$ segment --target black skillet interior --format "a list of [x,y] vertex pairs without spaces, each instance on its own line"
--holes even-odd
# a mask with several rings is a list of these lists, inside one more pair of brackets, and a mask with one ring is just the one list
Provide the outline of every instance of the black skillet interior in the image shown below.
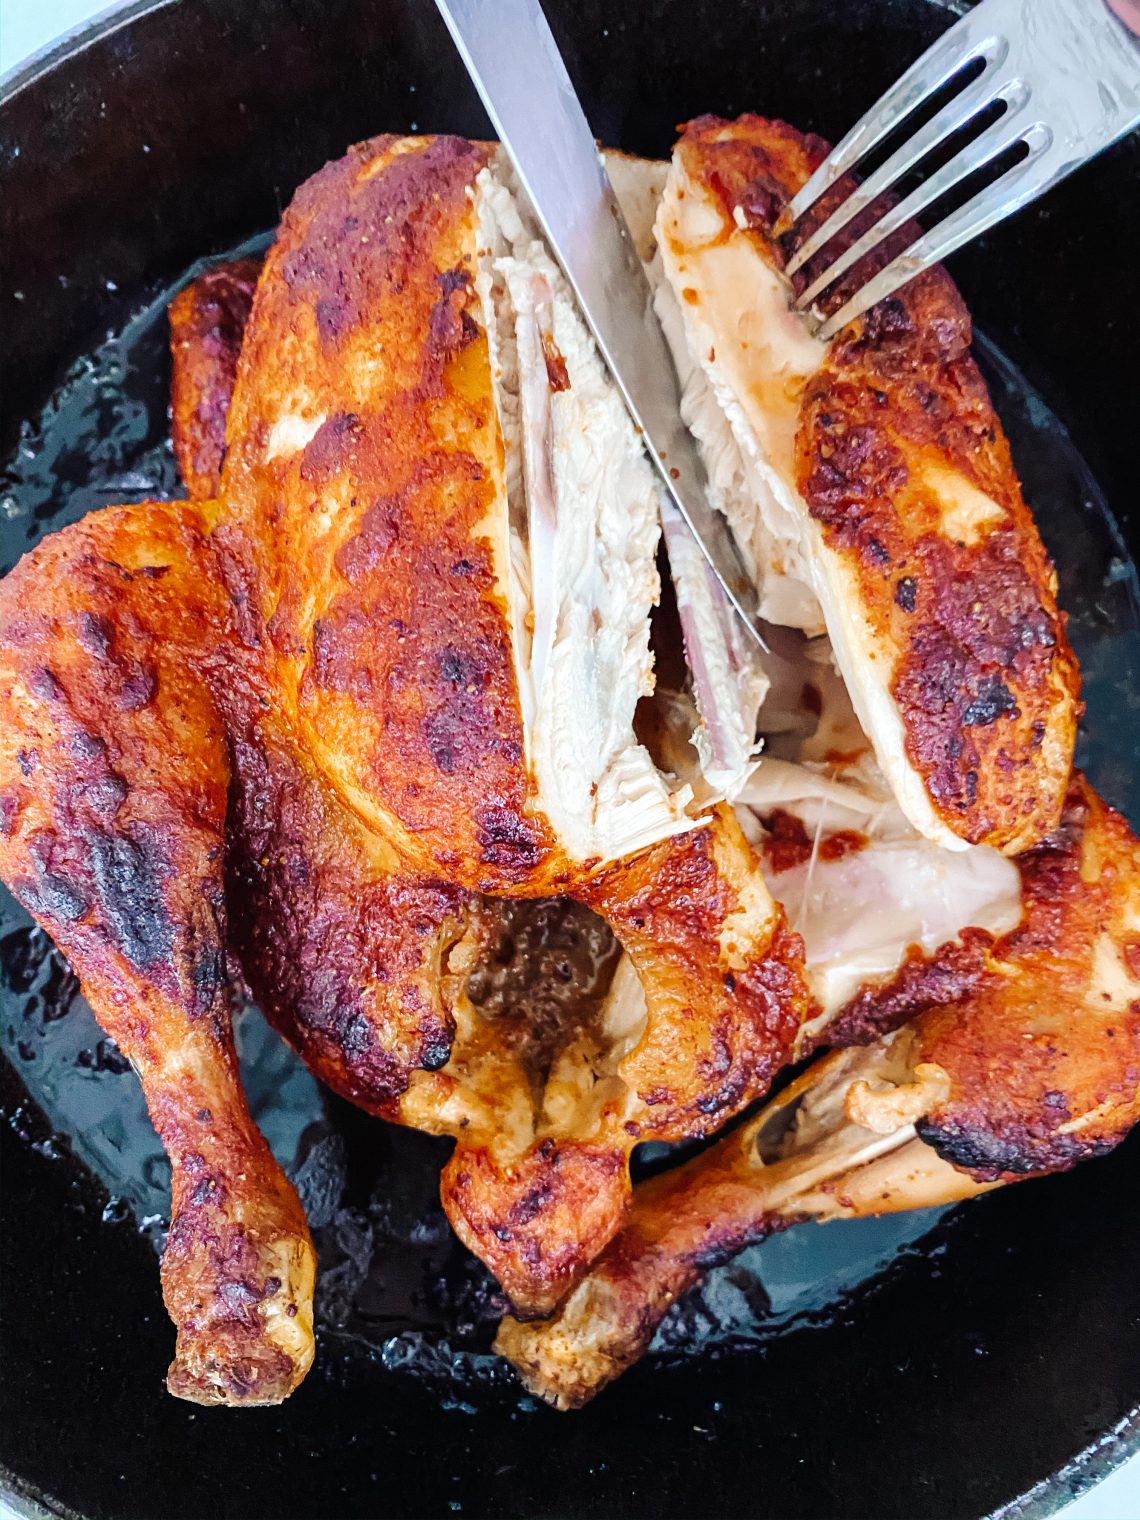
[[[5,1364],[0,1439],[9,1487],[57,1509],[93,1516],[583,1515],[979,1515],[1006,1506],[1051,1507],[1124,1453],[1140,1436],[1139,1145],[1073,1175],[1001,1194],[961,1211],[934,1251],[913,1253],[818,1325],[806,1323],[748,1353],[642,1366],[580,1414],[560,1417],[496,1392],[450,1402],[337,1343],[320,1347],[320,1368],[282,1409],[238,1413],[192,1409],[161,1392],[171,1342],[150,1247],[129,1224],[102,1222],[102,1200],[79,1164],[60,1155],[10,1065],[2,1062],[3,1226],[0,1249]],[[170,0],[136,7],[31,77],[0,103],[0,295],[6,364],[4,456],[21,417],[35,414],[73,356],[122,321],[137,296],[272,223],[298,181],[349,143],[379,130],[428,129],[484,134],[488,127],[428,0]],[[580,0],[547,7],[598,135],[632,151],[667,152],[674,123],[700,111],[756,108],[835,137],[954,14],[933,0],[652,0],[636,9]],[[1124,222],[1140,155],[1128,143],[961,257],[953,266],[980,327],[1014,358],[1069,427],[1137,552],[1140,546],[1133,473],[1136,329],[1121,282],[1137,228]]]

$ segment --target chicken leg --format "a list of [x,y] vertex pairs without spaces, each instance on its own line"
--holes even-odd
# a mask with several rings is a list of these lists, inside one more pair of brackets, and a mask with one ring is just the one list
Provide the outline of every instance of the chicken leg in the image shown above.
[[135,1067],[172,1167],[172,1220],[162,1268],[164,1298],[178,1333],[169,1389],[196,1402],[269,1403],[285,1397],[305,1374],[313,1356],[312,1301],[315,1259],[300,1204],[250,1117],[239,1081],[230,1027],[223,869],[225,809],[230,773],[222,721],[201,669],[223,645],[227,608],[211,582],[200,517],[194,509],[149,503],[100,513],[42,542],[4,582],[0,603],[0,868],[16,895],[68,956],[97,1018]]

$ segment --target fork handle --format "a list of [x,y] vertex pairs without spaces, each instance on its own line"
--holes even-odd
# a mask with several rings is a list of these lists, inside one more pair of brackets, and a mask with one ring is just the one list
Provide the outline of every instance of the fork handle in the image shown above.
[[1140,37],[1140,0],[1106,0],[1107,6],[1135,36]]

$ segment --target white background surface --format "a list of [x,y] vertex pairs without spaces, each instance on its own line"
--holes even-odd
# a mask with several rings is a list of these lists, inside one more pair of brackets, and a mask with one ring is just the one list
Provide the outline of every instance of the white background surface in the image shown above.
[[[31,53],[80,23],[104,10],[106,5],[88,0],[0,0],[0,73],[5,72]],[[1065,1520],[1140,1520],[1140,1456],[1138,1456],[1064,1511]],[[9,1513],[0,1500],[0,1518]],[[1016,1431],[1010,1431],[1010,1440],[1016,1440]],[[377,131],[385,124],[377,122]]]

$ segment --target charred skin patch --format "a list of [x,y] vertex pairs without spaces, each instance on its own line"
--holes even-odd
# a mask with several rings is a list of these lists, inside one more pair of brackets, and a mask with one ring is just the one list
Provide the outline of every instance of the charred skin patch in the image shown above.
[[355,413],[341,411],[327,419],[318,429],[311,441],[305,446],[300,463],[300,479],[318,489],[334,479],[350,462],[361,431],[361,420]]
[[[797,436],[796,485],[866,622],[867,636],[903,723],[906,753],[940,818],[960,837],[1013,852],[1035,843],[1057,825],[1067,784],[1078,712],[1079,675],[1056,601],[1056,579],[1020,490],[1003,432],[970,351],[971,327],[966,307],[944,271],[930,270],[840,333],[804,391]],[[690,123],[678,147],[687,171],[717,199],[729,224],[753,230],[757,250],[773,267],[782,268],[792,245],[776,231],[781,212],[821,160],[827,146],[782,124],[745,115],[732,123],[708,116]],[[825,292],[819,305],[832,312],[918,233],[913,225],[902,228]],[[870,207],[793,277],[793,287],[802,291],[834,256],[863,234],[876,212]],[[853,185],[844,180],[823,196],[793,236],[805,237],[846,197]]]
[[171,405],[171,438],[178,467],[191,500],[210,500],[218,494],[225,449],[226,420],[233,391],[240,348],[260,267],[260,260],[233,261],[206,272],[183,289],[168,308],[172,362]]
[[835,1047],[869,1044],[882,1035],[898,1028],[929,1008],[956,1004],[980,986],[987,971],[987,957],[994,943],[993,936],[981,929],[966,928],[957,940],[939,947],[933,956],[928,956],[917,946],[910,947],[900,969],[887,982],[863,988],[843,1006],[821,1034],[819,1044]]
[[1074,1136],[1060,1135],[1047,1127],[1047,1122],[1041,1125],[1013,1123],[996,1127],[984,1109],[980,1109],[973,1124],[964,1119],[939,1123],[923,1119],[916,1124],[916,1133],[946,1160],[980,1182],[1017,1180],[1035,1174],[1069,1170],[1078,1163],[1108,1153],[1123,1135],[1110,1138],[1099,1137],[1086,1141]]
[[111,931],[115,945],[138,971],[157,969],[174,949],[175,927],[165,906],[163,887],[170,874],[169,853],[161,837],[144,827],[117,834],[95,831],[86,837],[99,907]]
[[275,738],[266,719],[259,725],[237,722],[231,722],[235,778],[231,787],[227,876],[232,941],[258,1005],[319,1076],[343,1096],[374,1113],[384,1113],[406,1091],[413,1071],[438,1069],[448,1061],[455,1030],[452,1015],[426,990],[438,984],[438,961],[450,925],[462,917],[463,894],[447,886],[380,871],[370,864],[357,828],[325,787],[298,764],[280,735]]
[[[782,909],[770,902],[767,918],[752,925],[746,952],[733,954],[729,927],[755,870],[755,860],[727,809],[719,809],[716,827],[693,830],[603,872],[580,896],[607,919],[638,971],[652,1015],[644,1042],[623,1062],[623,1074],[646,1107],[639,1121],[641,1137],[670,1139],[711,1130],[764,1089],[787,1059],[807,1008],[802,939],[788,930]],[[667,1026],[654,1027],[652,1008],[659,1006],[672,1010]],[[718,836],[722,830],[733,864],[724,865]]]

